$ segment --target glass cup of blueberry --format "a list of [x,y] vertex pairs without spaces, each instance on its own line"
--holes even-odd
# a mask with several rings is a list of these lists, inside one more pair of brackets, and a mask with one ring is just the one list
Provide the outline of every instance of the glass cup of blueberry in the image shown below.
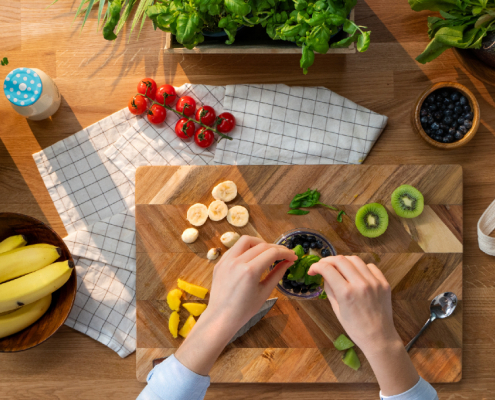
[[429,138],[438,143],[449,144],[461,141],[468,133],[474,125],[474,117],[475,111],[468,95],[454,87],[440,85],[441,87],[428,94],[421,105],[419,113],[419,121],[423,130]]
[[[334,248],[327,238],[319,232],[315,230],[304,228],[298,228],[286,232],[279,237],[274,243],[283,245],[290,249],[295,249],[298,245],[302,247],[303,256],[316,256],[322,258],[337,254]],[[310,283],[306,284],[304,277],[297,279],[291,279],[289,268],[277,286],[277,289],[286,296],[301,299],[308,299],[317,298],[323,290],[323,284]],[[275,268],[276,263],[270,268],[271,269]],[[314,261],[318,258],[313,257]]]

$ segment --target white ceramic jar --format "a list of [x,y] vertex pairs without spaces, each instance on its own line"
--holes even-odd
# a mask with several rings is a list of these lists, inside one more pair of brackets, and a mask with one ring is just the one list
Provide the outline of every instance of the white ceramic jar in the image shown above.
[[16,112],[25,117],[32,120],[43,120],[53,115],[59,108],[61,101],[61,96],[55,83],[49,76],[39,69],[33,68],[17,68],[9,73],[4,82],[4,92],[7,98]]

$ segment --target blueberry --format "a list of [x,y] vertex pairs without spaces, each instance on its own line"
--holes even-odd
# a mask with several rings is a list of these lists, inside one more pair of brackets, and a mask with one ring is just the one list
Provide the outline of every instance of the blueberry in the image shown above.
[[444,111],[444,116],[449,117],[451,117],[453,115],[453,111],[448,109]]
[[446,116],[443,121],[445,124],[450,125],[453,123],[453,118],[450,116]]
[[454,102],[458,101],[460,97],[458,93],[453,93],[450,98],[450,99]]
[[317,248],[316,247],[316,242],[311,242],[310,244],[310,248],[313,249]]
[[443,138],[440,136],[434,136],[433,139],[438,142],[442,142]]
[[463,109],[465,112],[469,112],[471,111],[471,107],[468,105],[464,105]]
[[308,235],[308,239],[307,237],[308,242],[311,242],[309,243],[316,241],[316,237],[314,236]]
[[428,124],[430,124],[434,123],[434,118],[430,115],[426,118],[428,118]]
[[442,141],[445,143],[450,143],[454,141],[454,137],[450,135],[446,135],[448,136],[443,137]]
[[450,135],[454,135],[456,132],[456,128],[452,127],[450,127],[448,131],[449,136]]
[[317,249],[321,249],[323,246],[323,244],[321,240],[317,240],[316,243],[316,247]]
[[443,112],[439,111],[438,110],[435,114],[434,112],[434,118],[437,120],[441,120],[443,117]]
[[469,130],[472,126],[472,122],[471,121],[466,119],[464,122],[464,126]]
[[445,105],[451,104],[451,99],[448,97],[444,99],[443,102]]
[[289,249],[293,249],[295,247],[292,240],[287,240],[285,244],[285,246]]
[[466,98],[467,97],[461,96],[459,100],[459,101],[461,105],[465,105],[469,103],[468,102]]
[[309,288],[303,288],[305,287],[301,288],[301,292],[302,294],[306,294],[309,290]]
[[468,130],[468,128],[464,125],[460,125],[462,126],[459,126],[458,130],[462,132],[464,134],[466,134]]
[[473,118],[473,113],[471,112],[466,112],[464,116],[467,119],[472,120]]
[[293,287],[298,287],[298,283],[295,281],[290,281],[290,283],[292,286]]
[[461,125],[463,124],[465,119],[462,117],[460,117],[457,121],[457,123]]
[[284,280],[282,284],[282,286],[286,289],[292,289],[292,285],[291,285],[290,281],[286,280]]
[[424,108],[423,108],[420,113],[421,116],[423,117],[428,115],[428,110]]
[[299,287],[294,287],[293,290],[294,293],[299,293],[301,292],[301,288],[298,286]]
[[312,293],[316,291],[316,288],[311,288],[310,286],[309,291],[311,293]]
[[303,234],[299,235],[299,236],[302,241],[306,241],[307,240],[307,236],[306,234]]
[[431,125],[431,128],[435,130],[438,130],[440,127],[438,123],[437,122],[433,122]]
[[455,121],[454,121],[451,126],[454,128],[457,128],[458,127],[458,123]]
[[455,105],[451,103],[451,104],[448,105],[448,109],[450,110],[454,110],[455,109]]
[[428,107],[430,111],[434,111],[437,110],[437,106],[434,104],[432,104]]
[[427,102],[431,103],[435,103],[436,99],[436,96],[433,94],[432,94],[427,98]]
[[460,106],[456,106],[454,110],[455,113],[461,113],[463,112],[463,108]]
[[441,96],[444,98],[447,98],[449,96],[449,92],[445,90],[441,92]]
[[437,137],[438,136],[442,136],[444,135],[444,131],[442,129],[438,129],[436,132]]
[[327,248],[326,248],[322,250],[321,253],[322,257],[327,257],[331,255],[331,253],[329,249]]
[[464,135],[461,131],[457,131],[454,136],[455,140],[461,140],[464,136]]
[[460,106],[460,102],[458,101],[454,103],[456,107],[457,106]]
[[310,243],[306,241],[304,243],[303,241],[302,247],[304,248],[308,248],[309,250],[310,244]]

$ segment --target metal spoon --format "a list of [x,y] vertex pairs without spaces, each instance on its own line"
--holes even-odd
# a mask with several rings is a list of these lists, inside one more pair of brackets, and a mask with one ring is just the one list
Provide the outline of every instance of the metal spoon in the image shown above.
[[437,318],[441,319],[449,317],[454,311],[457,305],[457,297],[454,293],[450,292],[445,292],[435,297],[432,301],[430,305],[430,317],[428,320],[415,337],[408,343],[406,347],[406,351],[409,351],[410,349],[419,337],[432,322]]

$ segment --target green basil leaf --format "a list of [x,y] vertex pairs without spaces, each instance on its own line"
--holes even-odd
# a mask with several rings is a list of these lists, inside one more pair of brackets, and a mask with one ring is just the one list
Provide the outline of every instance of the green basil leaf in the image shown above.
[[295,215],[305,215],[309,213],[310,212],[306,210],[294,209],[288,211],[288,214]]
[[341,223],[343,220],[343,216],[347,214],[342,210],[338,213],[337,220],[337,221]]
[[199,28],[200,19],[198,14],[182,14],[178,16],[177,23],[177,33],[176,38],[179,43],[184,44],[193,42],[196,32]]
[[245,16],[251,12],[251,6],[243,1],[241,0],[225,0],[224,5],[225,3],[225,8],[230,12],[241,16]]
[[304,248],[300,245],[296,245],[293,250],[298,258],[299,259],[300,259],[305,255]]
[[359,36],[357,42],[357,49],[359,52],[363,52],[367,50],[369,46],[370,42],[370,36],[371,32],[369,31],[365,31],[360,35]]
[[285,36],[291,37],[296,35],[300,28],[301,27],[300,24],[297,24],[292,26],[290,25],[285,25],[280,31],[281,34]]
[[416,57],[416,61],[420,62],[420,63],[424,64],[433,60],[440,56],[443,52],[452,47],[440,42],[436,37],[431,41],[423,52],[423,53]]
[[422,11],[426,10],[435,11],[449,11],[454,9],[461,8],[461,4],[460,0],[408,0],[409,4],[414,11]]
[[358,28],[356,24],[349,20],[344,21],[343,30],[347,33],[352,36],[357,30]]
[[354,35],[350,36],[339,41],[331,44],[330,47],[333,48],[344,48],[349,47],[350,44],[356,42],[358,38],[358,34],[356,32]]
[[339,26],[343,25],[346,21],[346,18],[336,14],[327,14],[326,22],[330,25]]

